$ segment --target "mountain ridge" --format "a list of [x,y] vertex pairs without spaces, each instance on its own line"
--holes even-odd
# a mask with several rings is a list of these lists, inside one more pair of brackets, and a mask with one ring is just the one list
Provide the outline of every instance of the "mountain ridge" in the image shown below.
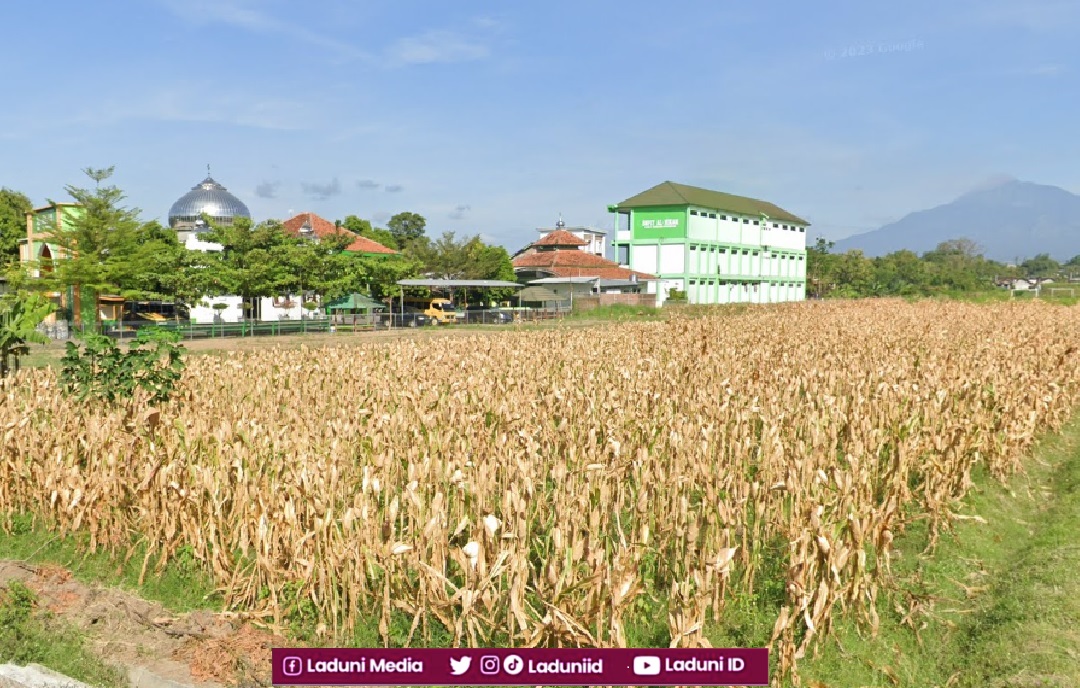
[[1032,182],[1001,175],[979,184],[950,202],[910,213],[898,220],[871,231],[844,238],[835,242],[834,251],[862,250],[867,256],[874,257],[905,249],[921,254],[934,249],[939,243],[952,239],[966,238],[974,241],[988,258],[1004,262],[1020,261],[1045,252],[1062,262],[1080,253],[1080,196],[1060,187]]

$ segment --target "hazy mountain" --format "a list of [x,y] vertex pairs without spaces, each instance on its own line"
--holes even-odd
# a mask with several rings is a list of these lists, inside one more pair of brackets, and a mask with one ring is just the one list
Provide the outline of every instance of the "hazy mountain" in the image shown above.
[[1041,253],[1048,253],[1057,260],[1064,261],[1080,253],[1080,196],[1058,187],[1038,184],[1011,179],[997,179],[961,196],[948,204],[910,214],[876,230],[836,241],[835,253],[858,248],[871,257],[906,249],[921,253],[935,248],[940,242],[957,238],[969,238],[978,244],[987,258],[1007,262],[1029,258]]

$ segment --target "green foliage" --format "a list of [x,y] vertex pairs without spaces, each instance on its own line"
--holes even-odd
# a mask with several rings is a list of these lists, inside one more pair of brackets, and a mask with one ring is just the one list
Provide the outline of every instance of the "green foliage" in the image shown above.
[[198,264],[192,267],[196,270],[202,269],[206,274],[204,279],[196,281],[196,287],[203,295],[218,296],[233,294],[242,296],[249,306],[251,298],[275,296],[296,287],[299,281],[296,271],[291,269],[290,258],[295,265],[296,258],[291,250],[300,241],[289,236],[278,221],[267,221],[254,225],[250,219],[240,217],[234,220],[233,224],[225,226],[214,225],[205,218],[211,228],[203,240],[220,244],[223,250],[200,254]]
[[65,189],[80,207],[44,230],[49,242],[59,248],[64,258],[55,261],[47,280],[56,289],[79,285],[95,301],[98,294],[119,292],[123,286],[136,280],[135,274],[140,272],[133,259],[141,253],[138,245],[143,238],[137,210],[119,206],[124,197],[122,191],[114,186],[102,186],[102,182],[112,176],[113,167],[104,169],[84,169],[85,174],[95,182],[95,189],[89,190],[68,185]]
[[1041,278],[1053,277],[1057,275],[1062,267],[1058,262],[1050,257],[1049,254],[1043,253],[1037,255],[1033,258],[1023,261],[1020,266],[1023,270],[1026,276]]
[[27,344],[31,342],[44,343],[49,340],[35,329],[54,309],[54,304],[38,294],[16,292],[0,297],[0,377],[6,377],[12,369],[18,370],[20,357],[29,353]]
[[[423,236],[409,243],[405,251],[406,255],[419,263],[421,272],[443,279],[485,279],[515,281],[515,275],[510,256],[503,247],[488,245],[477,235],[458,241],[454,232],[445,232],[435,242]],[[514,294],[513,290],[494,289],[489,291],[494,300],[508,299]]]
[[82,402],[95,401],[109,404],[134,397],[138,391],[145,394],[151,402],[162,403],[167,401],[175,389],[185,365],[181,355],[183,348],[175,332],[144,327],[126,351],[122,351],[112,339],[103,335],[89,334],[84,337],[84,351],[73,342],[68,342],[66,354],[61,361],[60,381],[65,391]]
[[415,212],[401,212],[394,215],[387,223],[389,231],[398,246],[405,246],[409,243],[423,237],[426,224],[425,218]]
[[[1023,471],[1004,482],[993,479],[982,464],[971,473],[976,486],[956,509],[963,514],[978,514],[982,519],[957,520],[932,554],[928,554],[929,530],[925,521],[913,521],[894,542],[893,584],[881,590],[876,607],[881,621],[876,633],[867,633],[850,617],[837,617],[834,638],[799,663],[804,685],[861,686],[1046,687],[1080,685],[1080,584],[1080,549],[1076,545],[1080,530],[1080,418],[1075,418],[1060,434],[1044,436]],[[725,638],[709,636],[715,646],[724,646]]]
[[0,188],[0,259],[7,258],[17,259],[19,254],[18,241],[26,238],[26,213],[32,210],[32,203],[25,194],[5,188]]
[[807,294],[814,297],[928,296],[952,293],[968,293],[993,290],[995,279],[1025,275],[1038,276],[1035,272],[1056,273],[1059,266],[1045,255],[1029,261],[1032,273],[1023,266],[1017,270],[983,257],[977,245],[967,239],[957,239],[943,242],[920,257],[912,251],[904,250],[871,259],[856,249],[839,255],[830,253],[834,243],[818,238],[816,245],[807,248]]

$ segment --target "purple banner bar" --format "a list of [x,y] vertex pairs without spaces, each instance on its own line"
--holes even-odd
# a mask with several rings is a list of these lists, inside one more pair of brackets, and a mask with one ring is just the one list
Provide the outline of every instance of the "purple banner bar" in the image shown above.
[[327,649],[273,648],[273,684],[283,686],[488,686],[767,686],[769,682],[768,648],[729,649],[593,649],[573,648],[497,649],[473,648],[451,649]]

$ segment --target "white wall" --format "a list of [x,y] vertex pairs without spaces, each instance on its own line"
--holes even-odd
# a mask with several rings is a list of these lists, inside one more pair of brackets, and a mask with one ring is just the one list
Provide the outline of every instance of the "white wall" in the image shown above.
[[[241,307],[242,298],[237,296],[206,297],[201,304],[189,307],[190,321],[197,324],[209,324],[217,322],[235,323],[241,321],[243,312]],[[220,311],[214,309],[209,306],[223,302],[229,306]]]
[[294,305],[290,308],[280,307],[274,306],[274,299],[271,297],[264,297],[260,298],[260,320],[266,322],[286,320],[299,320],[303,318],[306,313],[302,306],[302,297],[289,295],[286,299],[292,301]]
[[716,218],[709,218],[699,215],[690,215],[688,226],[688,238],[692,240],[707,241],[717,241],[718,237],[719,223],[719,213]]
[[[686,251],[686,244],[681,244],[659,245],[659,266],[658,271],[663,274],[674,273],[683,273],[685,269]],[[651,272],[647,270],[639,270],[643,272]],[[656,275],[656,270],[651,273]]]
[[805,250],[806,244],[806,235],[805,228],[800,232],[798,227],[785,222],[777,222],[769,221],[767,230],[763,232],[763,243],[770,246],[791,250]]
[[658,271],[658,245],[631,245],[630,250],[630,269],[640,272],[656,275]]
[[189,234],[184,243],[185,247],[190,250],[207,251],[221,251],[224,247],[220,244],[212,242],[207,242],[200,240],[196,234]]
[[728,219],[718,219],[718,227],[717,240],[722,243],[741,243],[742,232],[741,227],[741,222],[730,218],[732,217],[727,215]]
[[645,294],[656,294],[656,307],[662,307],[667,298],[667,290],[662,286],[658,280],[647,280],[645,287]]

